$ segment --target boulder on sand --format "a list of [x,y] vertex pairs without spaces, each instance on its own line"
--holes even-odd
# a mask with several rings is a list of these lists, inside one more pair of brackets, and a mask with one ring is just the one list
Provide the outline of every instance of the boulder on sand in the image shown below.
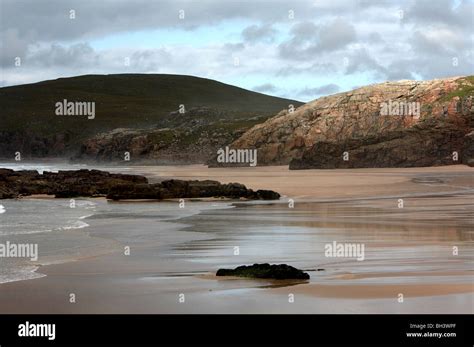
[[219,269],[216,274],[216,276],[233,276],[253,278],[268,279],[276,279],[280,280],[285,279],[297,279],[306,280],[310,278],[309,274],[302,271],[286,264],[277,264],[271,265],[267,263],[262,264],[254,264],[250,266],[240,266],[234,269]]

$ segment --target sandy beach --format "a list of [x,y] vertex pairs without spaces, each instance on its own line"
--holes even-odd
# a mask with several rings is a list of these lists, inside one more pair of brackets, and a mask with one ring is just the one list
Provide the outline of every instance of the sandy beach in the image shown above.
[[[178,179],[204,179],[217,180],[224,183],[233,182],[239,182],[253,189],[271,189],[291,198],[322,199],[329,199],[392,196],[400,196],[416,194],[425,194],[468,190],[473,188],[473,169],[464,165],[412,168],[349,169],[327,170],[288,170],[288,166],[274,166],[230,168],[209,168],[203,165],[188,165],[186,166],[166,166],[160,167],[140,166],[128,167],[129,171],[145,175],[152,181],[172,177]],[[432,182],[434,178],[441,180]],[[114,171],[113,166],[109,170]]]
[[[474,237],[473,233],[474,191],[473,169],[466,166],[388,169],[319,170],[289,171],[287,167],[227,168],[210,169],[199,165],[186,166],[103,168],[111,171],[144,174],[153,182],[172,177],[182,179],[211,179],[223,182],[240,182],[253,189],[272,189],[284,195],[278,203],[240,202],[232,208],[203,208],[182,218],[158,222],[147,215],[160,208],[160,202],[136,203],[154,207],[141,219],[125,216],[118,219],[108,214],[85,219],[89,226],[81,230],[87,237],[109,240],[111,245],[104,254],[84,257],[71,262],[42,266],[36,271],[47,276],[30,280],[0,284],[0,313],[474,313]],[[213,275],[218,268],[250,264],[256,262],[287,263],[308,272],[312,278],[307,282],[277,281],[230,278],[217,278]],[[324,245],[333,241],[365,243],[366,249],[365,260],[324,257]],[[131,247],[130,255],[123,255],[125,246]],[[294,199],[294,208],[289,208],[288,199]],[[76,302],[70,303],[70,293],[75,294]],[[404,207],[399,209],[399,199],[403,199]],[[403,294],[404,302],[399,302],[399,294]],[[460,251],[453,256],[453,246]],[[239,255],[234,255],[235,247],[239,248]],[[295,300],[289,303],[290,293]],[[200,203],[214,205],[213,201]]]

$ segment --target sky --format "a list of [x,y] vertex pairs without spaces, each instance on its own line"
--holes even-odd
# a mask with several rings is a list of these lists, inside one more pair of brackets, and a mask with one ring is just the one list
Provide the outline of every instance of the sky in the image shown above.
[[262,93],[304,101],[374,83],[406,79],[427,80],[437,78],[474,74],[474,0],[286,0],[202,0],[198,1],[169,0],[0,0],[0,86],[9,86],[65,77],[89,74],[140,73],[164,73],[190,75],[212,79]]

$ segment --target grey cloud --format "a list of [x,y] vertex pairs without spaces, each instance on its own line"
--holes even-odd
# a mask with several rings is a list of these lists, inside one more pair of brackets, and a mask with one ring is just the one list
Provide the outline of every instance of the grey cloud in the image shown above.
[[94,64],[98,64],[99,56],[88,43],[79,43],[67,47],[57,44],[52,44],[48,47],[42,48],[25,58],[25,64],[32,65],[36,65],[42,67],[62,67],[66,66],[71,68],[85,66],[89,66]]
[[416,53],[431,54],[454,54],[473,44],[469,38],[463,38],[462,33],[452,31],[447,29],[443,29],[438,31],[431,31],[428,35],[427,32],[416,30],[409,41],[413,49]]
[[[37,1],[31,0],[1,0],[0,38],[12,48],[0,52],[1,60],[9,62],[16,56],[21,56],[25,54],[29,45],[38,43],[74,41],[86,41],[96,38],[118,33],[165,28],[180,28],[186,30],[192,30],[199,26],[217,24],[225,20],[238,19],[243,19],[255,22],[288,22],[288,8],[293,9],[299,19],[310,17],[313,4],[311,0],[299,1],[289,6],[286,0],[273,0],[270,9],[268,2],[264,0],[255,0],[251,2],[232,1],[219,3],[211,1],[163,0],[156,1],[142,0],[129,1],[125,0],[102,0],[98,1],[58,0]],[[75,11],[75,19],[69,19],[70,9]],[[184,11],[184,19],[179,18],[180,11]]]
[[460,27],[472,31],[474,23],[474,2],[467,0],[461,0],[458,6],[454,7],[455,2],[448,0],[439,0],[435,1],[429,0],[418,0],[410,3],[411,5],[406,10],[404,16],[404,21],[418,24],[435,25],[448,25],[454,27]]
[[21,38],[17,29],[8,29],[0,33],[0,62],[1,66],[13,66],[15,57],[24,58],[28,49],[28,45],[31,40],[27,37]]
[[[454,57],[448,53],[449,54],[428,55],[420,54],[411,59],[404,61],[406,62],[398,61],[395,62],[391,65],[399,66],[403,64],[403,68],[419,75],[424,79],[442,78],[443,77],[463,75],[472,75],[474,72],[474,66],[472,58],[468,53],[460,54]],[[457,64],[452,63],[455,58],[457,60]]]
[[[286,0],[275,0],[269,5],[268,1],[262,0],[255,0],[251,2],[232,1],[220,3],[212,1],[162,0],[157,1],[141,0],[128,1],[124,0],[81,1],[77,0],[19,1],[14,0],[2,0],[2,31],[11,28],[18,30],[21,38],[29,33],[36,33],[36,39],[51,40],[82,39],[124,31],[178,27],[190,29],[202,25],[212,25],[227,19],[235,19],[242,18],[248,20],[272,22],[288,21],[288,9],[293,9],[299,18],[307,18],[311,16],[313,1],[299,1],[289,6]],[[76,13],[76,19],[71,20],[68,13],[72,8]],[[184,19],[179,18],[180,10],[184,11]]]
[[344,47],[348,44],[356,40],[356,32],[354,26],[341,18],[339,18],[327,25],[322,27],[319,34],[319,40],[318,49],[324,51],[326,50],[331,51],[340,48]]
[[292,40],[296,42],[302,42],[302,41],[310,39],[315,38],[318,28],[313,22],[304,22],[293,25],[290,31],[290,32],[293,36]]
[[366,48],[360,48],[351,52],[351,54],[346,57],[348,63],[344,74],[352,74],[358,72],[370,71],[374,72],[378,74],[386,75],[386,69],[381,65],[372,57],[370,55]]
[[[472,58],[474,43],[472,35],[462,35],[462,31],[458,28],[447,29],[443,27],[438,30],[428,32],[416,31],[409,41],[412,53],[409,58],[395,60],[392,65],[399,66],[403,64],[403,67],[419,75],[424,79],[428,79],[459,75],[472,75],[474,72],[474,61]],[[455,59],[457,64],[453,63]]]
[[156,71],[161,67],[171,63],[174,59],[173,55],[164,48],[137,50],[132,51],[126,50],[108,50],[97,52],[88,43],[79,43],[68,46],[57,44],[53,44],[36,49],[25,58],[22,66],[28,69],[34,68],[43,69],[51,69],[68,71],[72,74],[79,71],[118,72],[130,71],[139,72],[151,72]]
[[313,97],[323,95],[327,95],[337,93],[340,89],[340,87],[336,84],[329,84],[314,88],[309,88],[307,87],[301,90],[298,94],[298,95],[303,96],[308,96]]
[[227,43],[223,45],[224,50],[232,52],[239,51],[243,50],[245,47],[246,46],[242,43]]
[[139,71],[146,72],[150,72],[159,70],[160,66],[166,65],[171,62],[173,58],[172,54],[164,49],[148,49],[146,50],[136,51],[131,54],[130,61],[130,65],[131,69],[135,69]]
[[[376,60],[366,48],[355,50],[348,54],[348,63],[345,73],[350,74],[361,72],[372,72],[375,79],[380,80],[390,80],[413,79],[421,78],[424,79],[429,79],[460,75],[472,75],[474,71],[474,66],[471,55],[468,49],[453,49],[459,46],[459,42],[441,42],[433,37],[426,36],[426,33],[415,31],[412,36],[407,42],[409,47],[402,51],[404,54],[400,56],[396,56],[397,52],[402,52],[396,49],[390,51],[394,47],[386,47],[383,51],[389,51],[393,58],[389,60],[384,59]],[[469,47],[468,40],[461,44]],[[453,58],[457,58],[457,65],[453,64]]]
[[412,73],[419,72],[413,69],[414,65],[412,59],[401,59],[392,63],[385,69],[381,69],[384,74],[386,80],[394,80],[415,79],[415,75]]
[[276,72],[276,76],[288,76],[298,74],[315,74],[313,75],[333,73],[332,72],[337,72],[337,68],[335,64],[327,62],[323,62],[319,63],[314,63],[310,65],[298,66],[293,65],[295,64],[285,66],[281,68]]
[[384,43],[384,41],[381,36],[378,32],[373,32],[369,34],[368,38],[368,42],[372,44]]
[[252,25],[245,28],[242,32],[242,36],[246,42],[251,42],[261,41],[268,42],[273,42],[273,41],[277,32],[270,24],[266,24],[264,25]]
[[279,49],[280,54],[283,58],[299,60],[311,58],[318,54],[326,52],[331,52],[343,48],[356,39],[356,32],[354,26],[341,18],[337,18],[331,22],[318,26],[312,23],[307,22],[296,24],[291,31],[292,37],[287,41],[280,44]]
[[[290,3],[286,0],[227,1],[145,0],[102,0],[98,1],[56,0],[39,1],[27,0],[1,0],[0,41],[0,59],[6,83],[15,83],[15,79],[23,83],[30,78],[49,78],[49,74],[64,75],[94,72],[102,73],[163,71],[173,73],[202,74],[211,73],[212,78],[220,79],[224,76],[235,76],[236,72],[249,74],[258,72],[270,78],[276,76],[306,75],[317,81],[319,76],[331,74],[343,75],[360,74],[368,75],[372,80],[415,78],[427,79],[452,75],[473,74],[474,46],[472,31],[474,3],[470,1],[436,1],[402,1],[396,4],[389,1],[353,0],[302,0]],[[145,30],[179,28],[190,31],[200,26],[208,26],[236,19],[235,30],[227,42],[200,42],[201,38],[196,36],[199,45],[174,48],[157,42],[155,46],[163,48],[137,49],[135,43],[125,43],[123,48],[94,49],[91,40],[121,33]],[[20,73],[12,66],[16,56],[22,57],[25,67]],[[232,66],[233,56],[240,57],[241,66],[237,69]],[[405,11],[401,22],[393,15],[399,8]],[[123,68],[124,56],[131,57],[130,67]],[[257,51],[250,49],[256,41],[264,48]],[[76,20],[69,19],[69,9],[76,10]],[[184,20],[178,19],[179,9],[186,11]],[[295,18],[289,21],[288,12],[291,8],[295,13]],[[451,60],[456,56],[460,64],[454,67]],[[238,27],[239,19],[244,19],[246,27]],[[348,58],[348,67],[342,64],[343,56]]]

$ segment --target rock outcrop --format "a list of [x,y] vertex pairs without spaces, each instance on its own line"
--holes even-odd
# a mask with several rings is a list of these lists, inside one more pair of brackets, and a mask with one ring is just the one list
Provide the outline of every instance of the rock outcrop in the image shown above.
[[[396,166],[403,167],[468,163],[472,158],[472,136],[466,136],[473,130],[474,120],[474,76],[441,79],[430,81],[409,81],[389,82],[363,87],[349,92],[323,97],[299,107],[292,113],[284,111],[263,123],[254,126],[232,144],[231,148],[258,148],[258,165],[281,164],[290,164],[291,169],[316,168],[372,167]],[[459,159],[453,161],[453,152],[457,152]],[[343,160],[344,151],[348,153],[348,160]],[[412,106],[419,106],[419,114],[416,108],[408,109]]]
[[191,181],[177,180],[167,180],[160,183],[152,184],[127,184],[114,186],[107,194],[107,198],[113,200],[136,199],[161,199],[184,198],[199,198],[222,197],[233,199],[270,200],[276,200],[281,196],[275,192],[267,190],[259,190],[255,191],[248,189],[242,184],[236,183],[222,184],[216,181],[209,180],[199,181],[195,180]]
[[138,162],[164,164],[173,164],[180,163],[185,164],[204,163],[216,154],[217,150],[234,141],[252,126],[267,119],[269,116],[257,116],[241,119],[237,113],[233,119],[230,111],[225,112],[206,107],[196,107],[181,114],[177,112],[172,112],[158,122],[155,127],[142,129],[121,128],[99,134],[83,141],[79,151],[72,159],[78,161],[84,160],[115,161],[124,161],[124,153],[129,153],[131,162]]
[[268,279],[276,279],[280,280],[285,279],[295,279],[306,280],[310,278],[309,274],[302,271],[286,264],[271,265],[267,263],[262,264],[254,264],[250,266],[240,266],[234,269],[219,269],[216,274],[216,276],[233,276],[253,278]]
[[462,162],[467,165],[473,167],[474,167],[474,131],[470,132],[464,136],[463,142],[462,157]]
[[404,130],[399,130],[388,132],[379,136],[369,136],[359,139],[350,139],[337,142],[319,141],[310,148],[303,151],[302,157],[291,161],[289,167],[291,169],[309,169],[313,168],[322,169],[382,167],[416,167],[458,164],[462,162],[460,155],[463,150],[465,135],[449,122],[435,122],[427,120]]
[[115,174],[98,170],[87,170],[48,172],[41,174],[33,170],[16,171],[8,169],[0,169],[0,199],[16,198],[24,196],[39,194],[53,195],[57,198],[88,197],[96,197],[105,196],[109,199],[115,200],[132,199],[155,199],[190,198],[221,197],[236,199],[274,200],[280,197],[278,193],[267,190],[261,190],[253,191],[238,183],[222,184],[216,181],[200,181],[166,180],[160,183],[150,184],[146,177],[138,175]]
[[137,175],[113,174],[108,172],[97,170],[77,170],[53,172],[44,172],[41,174],[34,170],[28,170],[16,171],[9,169],[0,169],[0,198],[13,198],[24,196],[39,194],[55,195],[58,198],[65,198],[82,196],[86,197],[103,196],[107,195],[111,188],[120,185],[132,185],[147,184],[147,178]]
[[10,159],[15,157],[16,153],[21,153],[22,157],[30,157],[39,158],[46,157],[52,153],[58,156],[67,156],[75,153],[66,145],[69,141],[70,135],[68,131],[66,131],[45,135],[38,134],[31,130],[4,130],[0,125],[0,157],[10,158]]

